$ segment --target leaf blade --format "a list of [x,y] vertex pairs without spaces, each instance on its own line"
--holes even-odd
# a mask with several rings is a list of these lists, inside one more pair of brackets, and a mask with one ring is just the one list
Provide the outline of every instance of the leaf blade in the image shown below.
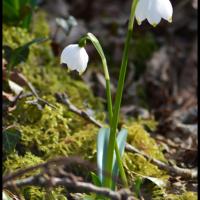
[[110,129],[104,127],[100,129],[97,137],[97,158],[98,174],[99,178],[101,182],[102,183],[103,183],[104,173],[104,168],[106,160],[107,154],[107,149]]
[[21,138],[21,132],[18,130],[13,128],[9,128],[11,129],[8,129],[4,131],[3,132],[3,151],[8,154],[9,153],[11,153],[14,149]]

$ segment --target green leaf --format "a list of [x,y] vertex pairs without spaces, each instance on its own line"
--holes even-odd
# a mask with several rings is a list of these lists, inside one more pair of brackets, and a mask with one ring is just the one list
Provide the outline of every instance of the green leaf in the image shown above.
[[16,146],[16,145],[19,141],[21,137],[21,134],[19,130],[13,128],[9,128],[11,129],[8,129],[4,131],[3,132],[3,151],[6,153],[11,153],[14,149]]
[[93,184],[95,184],[97,186],[101,187],[102,186],[101,182],[99,178],[94,172],[90,172],[90,173],[92,180]]
[[135,181],[134,188],[135,191],[138,198],[139,198],[140,189],[142,184],[142,178],[139,176],[137,176]]
[[46,38],[36,38],[22,46],[15,49],[12,49],[8,46],[3,46],[4,51],[4,55],[8,63],[8,68],[10,69],[14,67],[19,64],[19,63],[24,62],[27,60],[29,53],[29,49],[30,45],[35,44],[33,43],[38,43],[43,42],[47,40]]
[[[110,130],[109,128],[101,128],[99,131],[97,139],[97,157],[98,175],[101,183],[103,183],[104,177],[106,176],[104,167],[105,167],[107,155],[108,145],[109,140]],[[120,156],[122,157],[125,147],[127,135],[127,131],[126,129],[122,129],[118,134],[117,138],[116,140],[119,148]],[[113,162],[112,175],[115,177],[117,177],[119,172],[118,163],[117,165],[116,155],[114,154]],[[115,187],[115,183],[113,181],[112,186],[113,189]]]
[[105,172],[104,171],[104,167],[106,162],[107,152],[107,148],[108,144],[109,136],[110,129],[108,128],[101,128],[99,131],[97,138],[97,159],[98,175],[101,182],[102,184],[103,182]]
[[[128,132],[127,129],[123,128],[118,134],[116,139],[120,154],[121,158],[122,158],[124,152],[127,136]],[[118,164],[116,158],[116,154],[114,154],[113,163],[112,175],[115,177],[117,177],[119,172],[119,169]],[[112,187],[114,188],[115,186],[114,182]]]
[[56,18],[56,24],[64,30],[67,35],[69,34],[72,28],[73,27],[78,25],[77,21],[76,20],[73,16],[69,16],[68,19],[60,18]]
[[17,17],[18,19],[19,13],[14,4],[15,1],[7,0],[3,0],[3,18],[4,22],[12,21],[16,21]]
[[16,26],[20,26],[28,29],[31,22],[33,10],[35,9],[37,2],[36,0],[3,0],[3,17],[4,23],[10,24]]

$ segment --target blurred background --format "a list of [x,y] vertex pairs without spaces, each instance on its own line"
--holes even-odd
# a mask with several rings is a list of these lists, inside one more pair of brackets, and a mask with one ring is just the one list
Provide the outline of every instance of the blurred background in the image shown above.
[[[135,23],[133,38],[129,56],[128,71],[126,79],[122,111],[126,114],[131,115],[137,115],[139,111],[147,115],[149,111],[154,114],[157,119],[168,116],[173,112],[178,109],[184,110],[196,105],[197,73],[197,0],[172,0],[174,10],[173,21],[171,24],[163,20],[155,29],[145,20],[140,27]],[[86,0],[59,0],[55,1],[45,0],[34,1],[34,9],[23,8],[20,12],[22,16],[34,11],[33,22],[37,24],[37,19],[34,20],[34,16],[39,11],[44,11],[50,28],[50,36],[52,49],[55,56],[59,57],[64,47],[69,44],[73,43],[77,43],[81,36],[88,32],[95,34],[100,41],[106,55],[112,83],[112,93],[115,94],[124,44],[127,27],[127,22],[130,11],[131,0],[98,0],[94,1]],[[101,65],[101,61],[92,45],[87,45],[87,50],[90,57],[89,67],[83,77],[84,81],[92,88],[96,96],[105,97],[105,85]],[[12,16],[7,8],[5,3],[3,15],[4,23],[12,23]],[[15,25],[17,20],[20,23],[20,19],[15,18]],[[22,23],[22,27],[26,25],[27,21]]]
[[[175,111],[180,110],[184,111],[196,105],[197,100],[196,96],[197,82],[197,0],[184,0],[180,1],[176,0],[172,0],[174,10],[173,21],[171,24],[163,20],[155,29],[145,20],[140,27],[135,23],[133,38],[129,57],[128,70],[125,87],[122,111],[126,114],[131,115],[136,115],[140,112],[147,116],[149,111],[154,113],[157,119],[166,118]],[[51,29],[52,45],[55,55],[59,56],[62,50],[66,45],[77,42],[81,36],[88,32],[94,33],[99,39],[107,57],[110,74],[112,82],[112,92],[115,94],[125,38],[127,27],[127,22],[130,10],[131,0],[98,0],[94,1],[86,0],[85,1],[79,0],[66,0],[48,1],[38,1],[39,7],[47,12],[47,18]],[[84,81],[88,83],[93,90],[96,96],[105,97],[105,87],[100,60],[92,45],[87,45],[87,50],[90,56],[89,66],[83,77]]]

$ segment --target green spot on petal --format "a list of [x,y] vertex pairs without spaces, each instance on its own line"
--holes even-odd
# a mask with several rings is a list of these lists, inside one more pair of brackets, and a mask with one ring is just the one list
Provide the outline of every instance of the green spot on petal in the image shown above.
[[168,20],[169,24],[170,23],[172,22],[172,18],[171,16]]
[[141,21],[137,20],[138,25],[141,25]]
[[152,26],[155,27],[158,25],[155,23],[153,23]]

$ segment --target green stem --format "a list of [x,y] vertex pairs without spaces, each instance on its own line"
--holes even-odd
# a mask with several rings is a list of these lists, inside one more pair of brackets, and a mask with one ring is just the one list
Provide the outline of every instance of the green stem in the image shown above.
[[[82,47],[86,45],[86,41],[87,39],[91,41],[99,54],[101,58],[104,72],[106,83],[106,92],[108,109],[109,119],[110,125],[112,120],[113,115],[112,102],[110,84],[110,79],[107,64],[105,56],[103,52],[103,50],[98,40],[92,33],[88,33],[85,37],[81,38],[81,39],[79,42],[79,46]],[[116,157],[118,164],[120,175],[122,179],[122,181],[125,187],[128,187],[128,183],[127,181],[125,172],[123,166],[119,150],[116,141],[115,143],[115,147]]]
[[106,91],[107,101],[108,111],[109,117],[109,121],[110,123],[113,115],[112,104],[111,92],[110,85],[110,80],[106,80]]
[[[135,11],[138,0],[133,0],[131,8],[131,12],[129,22],[128,28],[128,32],[126,36],[126,40],[124,49],[122,61],[120,71],[118,83],[117,90],[114,107],[114,111],[113,116],[111,122],[111,132],[110,132],[108,153],[106,163],[106,171],[111,174],[112,170],[113,157],[116,140],[116,132],[119,118],[119,114],[121,103],[123,90],[125,77],[126,73],[127,66],[128,60],[128,54],[129,50],[130,42],[132,35],[133,30],[134,20]],[[103,184],[105,186],[111,188],[112,183],[112,179],[110,177],[106,177]]]
[[[119,169],[119,172],[124,186],[127,187],[128,187],[128,183],[125,172],[123,166],[119,150],[116,140],[115,142],[115,149],[116,157]],[[110,124],[113,116],[112,105],[112,104],[110,85],[110,81],[106,80],[106,88],[107,98],[108,106],[109,114],[109,118]]]
[[124,169],[122,161],[119,150],[116,140],[115,141],[115,149],[116,157],[119,169],[120,177],[121,175],[122,182],[124,186],[124,187],[128,188],[128,183]]

